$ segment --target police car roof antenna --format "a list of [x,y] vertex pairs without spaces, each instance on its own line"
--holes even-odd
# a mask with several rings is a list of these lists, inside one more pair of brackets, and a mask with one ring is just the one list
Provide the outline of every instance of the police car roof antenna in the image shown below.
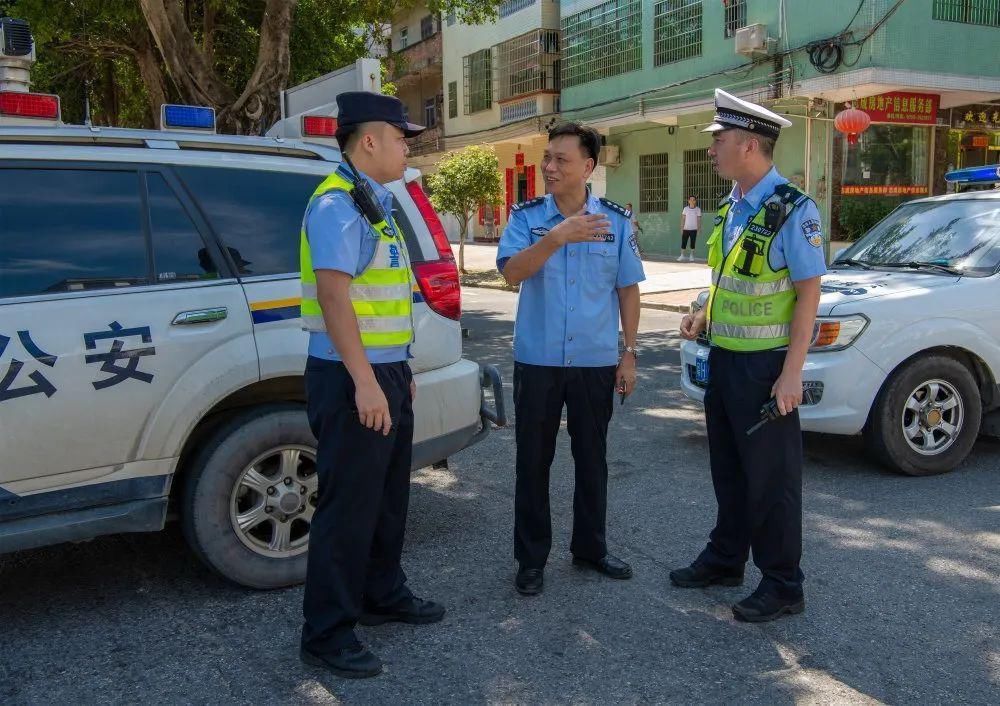
[[92,126],[90,105],[89,98],[90,79],[85,79],[83,83],[84,101],[84,125],[88,127]]

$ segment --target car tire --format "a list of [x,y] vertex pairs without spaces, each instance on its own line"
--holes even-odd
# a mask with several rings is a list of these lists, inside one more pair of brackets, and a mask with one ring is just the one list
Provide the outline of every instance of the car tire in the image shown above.
[[952,471],[967,457],[977,438],[982,418],[982,403],[978,387],[970,370],[957,359],[942,355],[926,355],[910,361],[898,369],[884,385],[874,405],[864,432],[867,447],[879,461],[893,469],[911,476],[927,476]]
[[298,405],[269,405],[244,412],[219,428],[204,444],[183,480],[180,512],[183,532],[194,553],[216,573],[238,584],[255,589],[273,589],[302,583],[306,573],[309,524],[316,500],[315,454],[316,441],[309,427],[304,407]]

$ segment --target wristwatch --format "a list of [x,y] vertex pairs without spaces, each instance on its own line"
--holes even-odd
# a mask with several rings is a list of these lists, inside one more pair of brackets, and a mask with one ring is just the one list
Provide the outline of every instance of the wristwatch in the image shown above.
[[638,352],[637,348],[630,346],[623,346],[623,353],[626,352],[631,353],[636,360],[638,359]]

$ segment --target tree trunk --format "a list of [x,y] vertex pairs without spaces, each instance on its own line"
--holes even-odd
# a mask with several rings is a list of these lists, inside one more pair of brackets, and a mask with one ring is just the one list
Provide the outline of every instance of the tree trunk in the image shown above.
[[115,79],[114,65],[111,59],[105,59],[103,67],[103,78],[102,123],[107,126],[111,126],[116,124],[119,113],[118,88]]
[[141,78],[146,89],[150,118],[150,123],[154,129],[160,129],[160,109],[162,105],[168,102],[168,98],[166,81],[150,36],[149,32],[144,28],[136,34],[134,56],[138,66]]
[[143,13],[167,69],[185,102],[215,107],[220,125],[237,134],[259,134],[278,118],[278,92],[286,86],[290,73],[289,38],[297,0],[267,0],[261,28],[256,66],[247,84],[239,95],[215,72],[208,54],[199,46],[185,21],[182,4],[168,0],[140,0]]
[[463,218],[461,221],[459,251],[459,271],[462,275],[467,273],[464,264],[464,250],[467,233],[468,221],[471,216],[468,214],[463,214]]
[[258,134],[262,133],[279,118],[278,93],[287,86],[290,73],[290,54],[289,43],[294,13],[298,0],[267,0],[264,16],[261,26],[257,60],[254,71],[242,93],[232,106],[233,119],[239,120],[244,132]]
[[214,36],[215,26],[218,10],[213,0],[205,0],[204,4],[203,27],[203,48],[207,63],[214,68]]
[[147,24],[168,72],[174,81],[184,102],[215,107],[217,111],[232,104],[235,99],[235,92],[223,82],[208,63],[185,21],[182,4],[168,0],[140,0],[141,8]]

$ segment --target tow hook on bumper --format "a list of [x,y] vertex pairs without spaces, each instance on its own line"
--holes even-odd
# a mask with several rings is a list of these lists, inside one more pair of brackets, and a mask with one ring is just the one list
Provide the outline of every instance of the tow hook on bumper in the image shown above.
[[[507,421],[504,400],[502,379],[499,370],[494,366],[481,366],[481,376],[480,383],[483,391],[480,414],[485,428],[490,422],[498,427],[506,427]],[[485,390],[492,387],[494,409],[491,411],[485,396]]]

